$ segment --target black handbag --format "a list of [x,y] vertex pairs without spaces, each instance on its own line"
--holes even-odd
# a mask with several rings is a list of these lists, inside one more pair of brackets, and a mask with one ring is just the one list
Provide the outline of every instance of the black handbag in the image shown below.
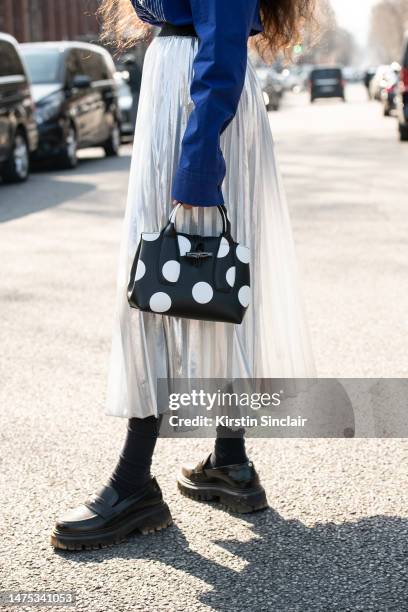
[[142,233],[132,267],[128,289],[128,299],[130,306],[144,311],[185,318],[241,324],[250,300],[250,252],[248,248],[235,242],[231,235],[231,226],[225,206],[217,206],[223,221],[223,230],[220,236],[203,236],[177,232],[175,228],[175,218],[181,204],[178,204],[171,213],[167,224],[160,232]]

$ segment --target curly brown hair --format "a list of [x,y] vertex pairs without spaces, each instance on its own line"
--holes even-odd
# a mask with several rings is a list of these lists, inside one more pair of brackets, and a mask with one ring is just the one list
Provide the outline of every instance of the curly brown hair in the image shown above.
[[[256,37],[256,45],[260,53],[266,58],[274,55],[279,51],[285,51],[300,40],[303,25],[313,19],[316,0],[260,0],[261,14],[264,31]],[[113,42],[121,49],[131,46],[138,40],[144,37],[150,31],[150,27],[139,20],[129,0],[102,0],[98,11],[102,24],[101,38],[106,42]]]

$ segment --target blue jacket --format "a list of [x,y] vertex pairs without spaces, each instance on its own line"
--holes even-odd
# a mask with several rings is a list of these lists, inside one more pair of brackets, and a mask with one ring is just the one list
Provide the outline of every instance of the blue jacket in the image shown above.
[[165,21],[175,25],[194,25],[199,39],[199,45],[193,68],[193,79],[191,87],[191,96],[194,104],[183,139],[181,154],[173,185],[172,195],[174,199],[199,206],[213,206],[223,203],[221,188],[227,168],[220,147],[220,136],[235,115],[244,84],[247,64],[247,42],[250,35],[262,31],[259,9],[259,0],[132,0],[136,12],[142,20],[154,25],[162,25]]

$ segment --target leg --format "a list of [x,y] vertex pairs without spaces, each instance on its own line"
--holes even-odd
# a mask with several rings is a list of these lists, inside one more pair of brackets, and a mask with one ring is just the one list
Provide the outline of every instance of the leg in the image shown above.
[[211,467],[215,468],[230,465],[242,464],[248,462],[248,459],[245,448],[245,441],[244,437],[246,429],[232,430],[227,427],[218,426],[214,449],[210,459]]
[[107,484],[87,501],[58,520],[51,537],[51,543],[56,548],[67,550],[77,550],[98,548],[122,541],[133,532],[149,533],[169,526],[172,522],[170,511],[162,496],[160,488],[155,478],[150,475],[151,462],[159,431],[160,421],[152,416],[144,419],[135,418],[129,419],[126,439],[117,465]]
[[150,470],[154,451],[159,433],[161,419],[151,416],[144,419],[136,418],[132,418],[128,420],[127,434],[123,448],[118,462],[114,471],[109,480],[108,485],[118,492],[118,502],[135,493],[148,483],[151,478]]

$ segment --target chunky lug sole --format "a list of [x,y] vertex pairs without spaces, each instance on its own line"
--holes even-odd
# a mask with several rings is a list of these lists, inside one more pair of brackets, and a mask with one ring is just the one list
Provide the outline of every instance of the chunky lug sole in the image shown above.
[[170,511],[166,503],[164,502],[152,507],[141,510],[136,513],[127,516],[124,520],[113,527],[94,532],[78,534],[70,534],[56,530],[51,534],[51,543],[54,548],[64,550],[73,551],[90,550],[103,548],[114,544],[118,544],[126,540],[129,535],[136,532],[144,535],[164,529],[172,525],[173,521]]
[[191,481],[181,475],[177,480],[178,488],[183,495],[197,501],[208,502],[213,501],[220,504],[230,511],[237,513],[249,513],[259,511],[267,508],[268,504],[265,492],[262,486],[246,490],[236,490],[217,484],[198,484]]

